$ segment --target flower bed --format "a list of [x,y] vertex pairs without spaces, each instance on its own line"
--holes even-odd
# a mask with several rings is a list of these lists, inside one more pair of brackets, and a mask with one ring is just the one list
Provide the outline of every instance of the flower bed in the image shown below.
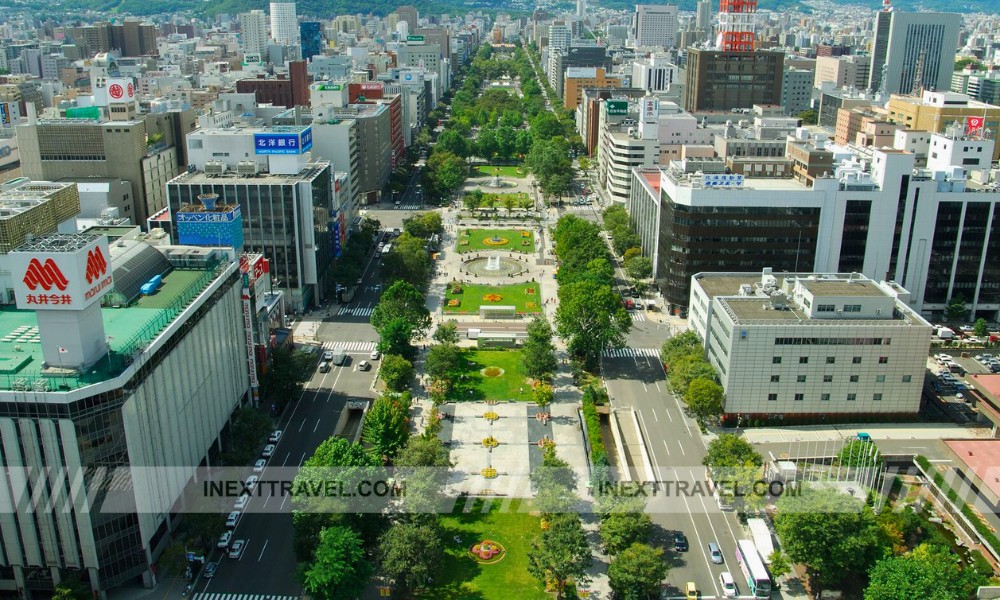
[[483,296],[483,300],[489,302],[499,302],[503,300],[503,296],[499,294],[491,293],[492,294],[487,294]]
[[459,307],[461,302],[460,300],[456,299],[451,299],[449,300],[448,301],[448,307]]
[[482,440],[482,445],[487,448],[493,448],[499,446],[499,441],[493,436],[488,436]]
[[494,366],[484,368],[481,372],[484,377],[492,377],[490,378],[498,377],[504,374],[504,369]]
[[536,292],[535,288],[527,288],[525,291],[526,294],[530,295],[534,295]]
[[485,540],[472,546],[470,552],[477,561],[484,564],[492,564],[501,561],[506,553],[505,548],[500,544],[494,541],[488,540]]
[[503,246],[508,244],[510,241],[506,238],[499,237],[501,238],[485,238],[483,241],[484,244],[490,246]]
[[497,477],[497,471],[495,468],[489,467],[481,470],[481,474],[484,478],[488,479],[492,479]]

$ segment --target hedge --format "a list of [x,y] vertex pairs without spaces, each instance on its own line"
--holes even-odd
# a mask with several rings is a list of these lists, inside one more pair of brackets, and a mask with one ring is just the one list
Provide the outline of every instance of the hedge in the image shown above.
[[996,551],[1000,551],[1000,539],[988,527],[966,502],[961,501],[956,491],[951,488],[945,481],[943,475],[933,469],[928,459],[921,455],[916,455],[915,460],[925,472],[930,473],[936,486],[943,491],[949,500],[955,505],[974,527],[982,538]]
[[596,395],[592,387],[588,387],[584,392],[582,400],[582,410],[586,424],[590,449],[589,447],[591,463],[595,466],[608,466],[609,462],[607,456],[607,452],[601,436],[600,420],[596,410],[594,399]]

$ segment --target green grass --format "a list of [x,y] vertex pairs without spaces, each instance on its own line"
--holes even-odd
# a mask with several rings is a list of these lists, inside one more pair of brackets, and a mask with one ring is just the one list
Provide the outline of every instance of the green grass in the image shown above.
[[[492,286],[472,284],[461,282],[461,293],[453,294],[454,284],[449,284],[445,295],[444,312],[450,314],[479,314],[480,305],[490,305],[515,306],[515,313],[540,313],[542,301],[539,284],[530,282],[518,284]],[[498,302],[490,302],[483,299],[486,294],[499,294],[503,298]],[[456,307],[448,307],[448,300],[459,299],[460,305]],[[533,289],[535,293],[531,294],[526,293],[528,289]],[[530,302],[534,303],[533,307],[526,306]]]
[[[459,253],[490,250],[509,251],[524,253],[530,253],[534,251],[534,233],[530,230],[494,229],[468,229],[461,232],[456,246]],[[485,243],[486,239],[491,239],[495,236],[507,242],[499,245],[490,245]],[[521,236],[522,231],[528,232],[528,236]],[[522,244],[525,240],[528,244]]]
[[512,178],[523,178],[527,176],[527,172],[523,167],[513,166],[477,166],[476,168],[477,176],[487,176],[492,177],[496,175],[498,170],[501,178],[507,177]]
[[[458,376],[448,397],[452,401],[506,401],[510,400],[521,401],[532,401],[531,385],[526,382],[527,375],[524,370],[522,352],[515,350],[476,350],[463,352]],[[496,377],[485,377],[481,371],[488,367],[500,367],[504,372]]]
[[[442,517],[440,521],[443,532],[443,541],[446,551],[438,579],[418,597],[430,600],[543,600],[552,597],[545,593],[542,584],[529,574],[527,567],[531,543],[541,532],[539,518],[528,513],[526,509],[526,500],[512,500],[510,508],[495,507],[487,512],[482,512],[483,500],[476,500],[470,512],[461,513],[462,505],[453,514]],[[482,565],[475,561],[468,552],[469,548],[484,539],[499,542],[506,550],[506,557],[496,564]],[[463,541],[460,546],[455,540],[456,535]]]
[[514,202],[513,208],[530,208],[534,205],[531,199],[526,192],[515,192],[511,193],[484,193],[484,202],[480,210],[491,206],[489,201],[492,200],[492,208],[499,210],[506,210],[505,201],[506,198],[513,198]]

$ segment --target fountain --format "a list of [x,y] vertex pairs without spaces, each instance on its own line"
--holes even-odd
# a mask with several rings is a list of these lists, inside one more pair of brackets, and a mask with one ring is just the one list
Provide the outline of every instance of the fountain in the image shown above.
[[469,274],[484,277],[494,278],[518,276],[528,271],[526,262],[515,258],[509,258],[493,253],[464,260],[463,269]]
[[509,184],[500,178],[500,169],[496,168],[494,176],[485,184],[485,187],[497,189],[502,188],[508,187],[514,184]]
[[487,257],[485,269],[488,271],[499,271],[501,268],[500,255],[491,255]]

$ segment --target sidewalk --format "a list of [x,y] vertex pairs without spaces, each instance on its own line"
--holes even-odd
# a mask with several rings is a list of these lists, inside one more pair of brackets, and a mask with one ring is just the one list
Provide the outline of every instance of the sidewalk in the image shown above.
[[[756,445],[774,443],[809,442],[839,441],[863,431],[869,433],[875,441],[888,440],[968,439],[989,438],[990,429],[986,427],[972,427],[948,423],[934,424],[867,424],[850,424],[753,428],[739,430],[747,442]],[[730,432],[736,433],[737,429]]]

